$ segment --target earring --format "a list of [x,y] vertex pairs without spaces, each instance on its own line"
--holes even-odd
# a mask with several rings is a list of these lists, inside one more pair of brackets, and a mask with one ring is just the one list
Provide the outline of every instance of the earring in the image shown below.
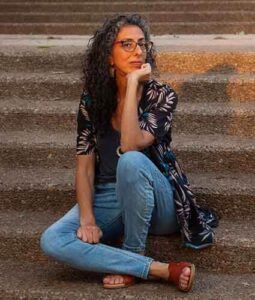
[[110,72],[110,77],[113,78],[115,77],[115,70],[113,66],[114,65],[110,65],[109,74]]

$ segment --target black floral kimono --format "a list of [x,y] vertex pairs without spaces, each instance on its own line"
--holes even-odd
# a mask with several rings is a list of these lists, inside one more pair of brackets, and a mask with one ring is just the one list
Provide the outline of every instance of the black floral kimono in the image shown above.
[[[187,247],[198,249],[204,248],[213,244],[214,240],[214,232],[212,228],[218,226],[218,218],[214,213],[207,209],[202,208],[197,205],[194,194],[191,190],[186,176],[183,172],[170,146],[171,140],[172,116],[177,104],[178,99],[176,93],[168,85],[162,84],[155,80],[149,80],[144,83],[143,95],[138,107],[138,113],[140,128],[149,132],[155,136],[155,142],[147,148],[141,151],[152,160],[173,187],[175,205],[176,207],[177,219],[180,225],[183,243]],[[96,150],[97,137],[96,136],[96,129],[90,120],[86,109],[92,100],[88,94],[83,93],[81,99],[78,116],[77,154],[89,154]]]

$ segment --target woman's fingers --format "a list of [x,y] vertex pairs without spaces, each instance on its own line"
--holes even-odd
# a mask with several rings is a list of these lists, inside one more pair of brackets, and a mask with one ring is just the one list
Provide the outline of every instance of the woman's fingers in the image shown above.
[[95,227],[93,233],[93,241],[94,243],[98,243],[101,237],[101,235],[102,233],[100,228],[99,227]]
[[82,234],[80,228],[77,230],[77,236],[80,240],[82,238]]
[[89,243],[93,243],[93,231],[92,230],[94,229],[89,228],[86,230],[87,242]]
[[77,237],[83,241],[89,243],[98,243],[103,234],[101,230],[98,226],[81,226],[77,231]]

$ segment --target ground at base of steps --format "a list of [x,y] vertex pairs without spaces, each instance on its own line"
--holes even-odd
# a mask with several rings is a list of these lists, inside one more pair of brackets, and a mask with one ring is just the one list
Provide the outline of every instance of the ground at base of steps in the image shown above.
[[6,261],[0,261],[0,299],[65,299],[74,300],[84,299],[88,300],[93,299],[137,299],[141,300],[146,299],[212,299],[254,299],[255,295],[255,274],[228,275],[204,273],[197,269],[196,282],[192,291],[188,294],[184,294],[178,291],[172,286],[160,281],[155,280],[143,280],[131,287],[114,291],[110,290],[104,290],[101,283],[103,274],[99,274],[76,270],[70,267],[50,261],[44,266],[34,263],[30,263]]

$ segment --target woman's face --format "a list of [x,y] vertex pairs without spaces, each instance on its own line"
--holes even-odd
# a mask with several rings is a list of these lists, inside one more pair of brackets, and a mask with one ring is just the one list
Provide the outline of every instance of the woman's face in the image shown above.
[[132,48],[135,44],[130,41],[141,42],[145,41],[145,37],[143,32],[138,26],[132,25],[127,25],[122,27],[118,34],[116,39],[113,45],[112,52],[110,59],[110,65],[112,65],[116,72],[116,75],[125,76],[129,73],[137,69],[140,69],[142,64],[144,64],[146,59],[146,51],[143,51],[138,44],[133,51],[128,51],[126,50]]

